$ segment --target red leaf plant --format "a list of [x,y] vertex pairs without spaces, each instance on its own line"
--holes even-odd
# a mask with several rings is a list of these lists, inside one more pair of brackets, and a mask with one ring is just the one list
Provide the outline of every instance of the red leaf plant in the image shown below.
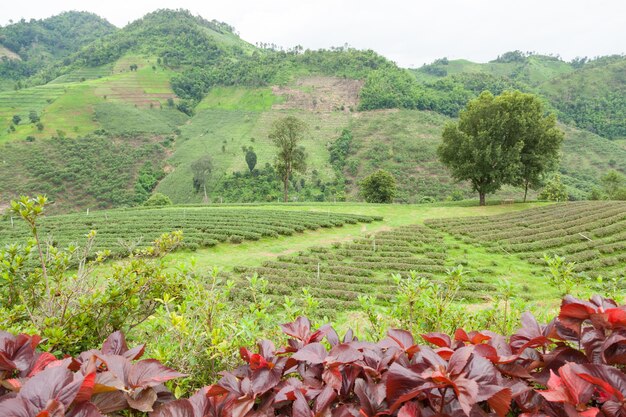
[[2,386],[4,390],[0,398],[0,416],[32,417],[95,417],[124,410],[152,411],[153,406],[173,399],[162,383],[184,375],[162,365],[158,361],[150,359],[133,362],[143,354],[143,346],[128,350],[123,334],[115,331],[104,343],[101,350],[92,350],[82,353],[76,358],[67,357],[58,361],[51,353],[34,351],[41,338],[22,335],[15,337],[7,333],[0,333],[0,356],[2,363]]
[[313,329],[309,320],[301,317],[280,327],[290,338],[286,346],[277,349],[271,341],[260,341],[254,351],[241,347],[242,366],[223,373],[216,384],[205,387],[187,399],[174,400],[162,383],[182,375],[153,360],[139,360],[143,352],[143,345],[129,350],[121,333],[112,334],[99,350],[85,352],[76,358],[55,359],[51,354],[37,352],[38,337],[0,333],[0,382],[3,390],[0,396],[0,416],[48,416],[93,417],[132,410],[133,415],[149,412],[151,417],[379,417],[484,417],[488,416],[559,417],[626,417],[626,309],[611,300],[595,297],[588,301],[565,297],[559,315],[549,324],[541,326],[529,312],[521,317],[521,328],[513,335],[500,335],[490,331],[456,331],[452,336],[441,333],[431,333],[420,336],[427,344],[419,344],[407,330],[391,329],[384,340],[376,342],[359,341],[351,331],[342,338],[329,326]]

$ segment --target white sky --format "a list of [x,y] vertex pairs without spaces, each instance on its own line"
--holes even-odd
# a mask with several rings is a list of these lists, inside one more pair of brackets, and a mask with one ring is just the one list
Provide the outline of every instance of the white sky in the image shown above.
[[289,47],[299,44],[312,49],[348,44],[359,49],[372,49],[406,67],[416,67],[444,56],[451,59],[464,58],[479,62],[485,62],[506,51],[517,50],[558,54],[567,61],[577,56],[590,56],[626,53],[626,2],[622,0],[452,0],[407,1],[397,0],[234,0],[34,0],[26,1],[0,0],[0,26],[24,18],[43,18],[68,10],[84,10],[96,13],[120,27],[158,8],[185,8],[210,20],[216,19],[233,25],[249,43],[267,42]]

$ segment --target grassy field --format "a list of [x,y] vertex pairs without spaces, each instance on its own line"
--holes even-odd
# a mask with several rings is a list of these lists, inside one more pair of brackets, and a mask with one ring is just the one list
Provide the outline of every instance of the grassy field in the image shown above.
[[[304,287],[320,304],[320,313],[346,324],[354,312],[363,321],[359,296],[373,296],[380,307],[388,306],[398,286],[391,274],[407,277],[411,271],[432,282],[438,282],[446,276],[448,269],[462,266],[465,273],[458,300],[472,309],[490,305],[504,285],[508,285],[519,299],[549,308],[555,307],[559,299],[559,290],[549,284],[547,268],[538,255],[543,249],[553,253],[586,257],[579,265],[592,267],[577,270],[607,274],[624,270],[624,208],[622,203],[598,202],[560,204],[533,203],[521,204],[490,204],[484,208],[461,202],[445,204],[389,205],[347,203],[325,204],[274,204],[191,206],[103,211],[45,218],[41,231],[59,236],[56,241],[66,243],[92,229],[98,230],[98,249],[113,248],[119,256],[126,252],[118,242],[121,237],[141,248],[161,233],[177,229],[183,229],[189,245],[166,256],[165,261],[170,268],[193,269],[201,278],[217,267],[222,277],[235,280],[235,290],[246,287],[246,279],[255,273],[268,280],[268,296],[280,305],[284,296],[299,297]],[[0,236],[5,241],[24,239],[25,230],[18,230],[7,217],[0,225]],[[579,231],[595,242],[572,241],[571,236]],[[577,290],[586,294],[593,290],[582,283]],[[557,234],[563,243],[556,246]],[[101,267],[107,270],[113,264],[109,263]],[[293,223],[292,231],[284,231]]]
[[272,209],[334,213],[345,213],[369,216],[382,216],[384,221],[363,225],[346,225],[339,229],[323,229],[315,231],[307,231],[300,235],[273,239],[262,239],[256,242],[247,242],[234,246],[200,249],[192,253],[180,252],[172,255],[173,260],[183,260],[191,255],[198,266],[204,268],[212,268],[214,265],[231,272],[233,266],[241,265],[246,266],[258,265],[263,262],[283,255],[306,249],[311,246],[328,245],[338,242],[344,242],[361,237],[368,233],[374,233],[391,228],[423,223],[425,219],[489,215],[519,211],[546,203],[534,203],[507,205],[494,204],[485,207],[473,206],[429,204],[409,205],[388,205],[353,203],[339,203],[333,204],[318,203],[288,204],[267,204],[247,206],[230,206],[234,211],[241,207],[260,209]]
[[[278,118],[290,114],[300,117],[310,128],[302,144],[308,153],[309,174],[315,169],[322,179],[331,179],[335,176],[328,159],[327,143],[337,138],[342,130],[348,123],[347,116],[342,112],[316,114],[302,111],[272,111],[266,112],[217,110],[205,109],[198,112],[187,125],[181,127],[181,134],[174,153],[169,162],[175,168],[158,186],[156,190],[170,196],[175,203],[199,203],[202,199],[202,195],[193,193],[190,165],[201,156],[207,154],[212,157],[216,174],[212,176],[211,187],[215,186],[221,179],[222,175],[238,171],[243,172],[248,170],[242,150],[243,146],[252,146],[257,154],[257,168],[273,162],[274,148],[268,137],[272,122]],[[213,198],[219,200],[219,195],[214,194]]]
[[200,102],[196,108],[197,111],[206,110],[223,110],[246,111],[269,111],[275,103],[279,103],[283,101],[281,97],[274,95],[270,88],[255,88],[233,87],[214,87],[209,92],[205,98]]

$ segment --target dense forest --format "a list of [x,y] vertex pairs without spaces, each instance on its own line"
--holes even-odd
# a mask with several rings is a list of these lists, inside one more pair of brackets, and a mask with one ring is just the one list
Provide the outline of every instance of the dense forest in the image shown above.
[[11,59],[0,54],[0,78],[6,78],[17,80],[32,76],[52,63],[62,59],[78,51],[85,46],[99,39],[116,31],[115,27],[107,21],[92,13],[71,11],[63,13],[46,19],[39,20],[31,19],[30,21],[22,20],[0,28],[0,44],[17,55],[20,59]]

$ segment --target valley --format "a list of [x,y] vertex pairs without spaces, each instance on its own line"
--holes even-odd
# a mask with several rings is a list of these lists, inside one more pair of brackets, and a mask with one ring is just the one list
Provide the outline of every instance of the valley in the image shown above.
[[289,417],[552,416],[612,417],[625,415],[626,295],[626,56],[622,53],[565,60],[558,55],[511,50],[481,62],[443,56],[420,67],[405,68],[375,50],[345,46],[314,50],[243,39],[232,25],[179,9],[158,9],[119,27],[94,13],[70,11],[42,19],[11,21],[0,28],[0,416],[53,417]]

